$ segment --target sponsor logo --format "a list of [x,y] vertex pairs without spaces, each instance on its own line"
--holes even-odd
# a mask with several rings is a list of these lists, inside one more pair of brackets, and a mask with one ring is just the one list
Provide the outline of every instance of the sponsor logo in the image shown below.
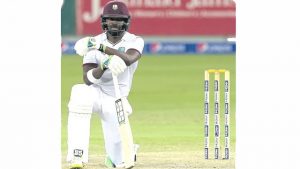
[[219,92],[217,91],[216,90],[214,95],[215,99],[215,102],[219,102]]
[[229,90],[229,83],[227,79],[225,82],[225,92],[228,92]]
[[219,137],[219,125],[215,125],[215,136],[218,137]]
[[225,125],[225,137],[229,137],[229,126],[227,125]]
[[70,47],[69,47],[68,43],[66,43],[62,42],[61,44],[61,48],[62,52],[66,52]]
[[229,114],[229,107],[228,103],[225,103],[225,114]]
[[208,103],[209,101],[209,93],[207,92],[205,92],[205,103]]
[[215,148],[215,159],[218,159],[219,157],[219,148]]
[[205,159],[208,159],[208,155],[209,157],[208,152],[209,154],[208,148],[205,148]]
[[83,150],[79,149],[74,149],[74,153],[73,151],[74,155],[74,156],[78,157],[82,157],[83,153]]
[[225,147],[229,147],[229,138],[227,136],[225,139]]
[[235,52],[235,44],[227,43],[200,43],[196,44],[196,52],[199,53],[230,53]]
[[223,102],[228,103],[229,101],[229,93],[227,92],[225,92],[224,100],[226,100]]
[[209,115],[207,114],[205,114],[205,125],[208,125],[209,123]]
[[162,48],[161,44],[159,43],[151,43],[150,45],[150,49],[151,53],[158,53]]
[[206,43],[200,43],[198,44],[197,45],[197,52],[200,53],[205,53],[206,52],[208,48],[208,44]]
[[176,54],[180,53],[184,53],[189,52],[186,46],[187,46],[186,44],[182,43],[152,43],[148,44],[150,45],[150,53],[176,53]]
[[209,126],[207,125],[205,125],[205,137],[208,137],[209,133]]
[[215,103],[215,114],[218,114],[219,112],[219,104],[217,103]]
[[219,115],[217,114],[213,117],[215,117],[215,123],[213,124],[218,125],[219,125]]
[[216,80],[214,82],[214,89],[215,91],[219,91],[219,82],[220,81]]
[[205,103],[205,114],[209,114],[209,107],[208,103]]
[[205,89],[203,90],[208,91],[209,91],[209,84],[208,80],[205,80]]
[[205,144],[204,145],[205,147],[209,147],[209,139],[210,138],[206,137],[204,142]]
[[225,148],[225,159],[229,159],[229,148]]
[[229,125],[229,115],[226,115],[225,113],[225,123],[224,121],[225,125]]

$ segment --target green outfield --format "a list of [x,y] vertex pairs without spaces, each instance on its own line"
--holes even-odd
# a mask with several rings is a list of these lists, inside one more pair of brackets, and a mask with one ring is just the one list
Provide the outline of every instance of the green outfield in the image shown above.
[[[174,55],[162,56],[156,56],[150,55],[142,57],[135,75],[129,99],[134,111],[130,119],[135,142],[140,144],[138,159],[136,168],[147,169],[159,169],[178,168],[185,169],[189,168],[210,169],[220,168],[225,169],[231,169],[235,168],[235,105],[236,101],[235,92],[236,87],[235,70],[236,60],[234,55],[192,55],[178,56]],[[203,130],[204,110],[203,106],[204,92],[204,70],[210,68],[220,68],[230,70],[231,78],[231,116],[230,120],[231,124],[231,160],[204,160],[203,149],[204,141]],[[61,64],[62,80],[61,78],[62,135],[61,146],[62,144],[62,159],[63,169],[68,168],[65,160],[67,149],[67,105],[70,94],[71,86],[77,83],[83,83],[82,78],[82,57],[71,55],[62,56]],[[105,168],[103,165],[103,158],[105,154],[100,121],[98,115],[94,114],[92,118],[91,126],[90,147],[90,162],[86,168],[93,169]],[[213,147],[213,138],[211,138],[210,146]],[[221,90],[223,83],[223,76],[221,76]],[[221,120],[224,116],[222,110],[221,112]],[[213,115],[211,111],[211,123],[212,124]],[[223,96],[221,96],[221,104],[223,101]],[[222,125],[221,133],[224,133]],[[213,151],[209,154],[213,157]],[[222,136],[221,142],[225,141]],[[211,103],[211,110],[213,110],[213,106]],[[212,95],[214,90],[210,90]],[[211,135],[214,133],[210,130]]]

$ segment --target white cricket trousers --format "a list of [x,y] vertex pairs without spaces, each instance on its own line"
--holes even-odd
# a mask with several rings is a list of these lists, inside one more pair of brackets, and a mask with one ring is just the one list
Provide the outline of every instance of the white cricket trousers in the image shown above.
[[107,154],[111,159],[113,163],[117,165],[122,163],[121,146],[121,141],[118,129],[118,124],[116,111],[115,104],[115,98],[106,94],[102,92],[102,90],[94,85],[90,86],[83,84],[78,84],[73,86],[70,99],[69,105],[68,128],[68,148],[67,161],[71,161],[75,155],[73,153],[75,149],[83,150],[83,162],[87,163],[88,161],[89,135],[90,137],[90,122],[92,113],[98,113],[101,119],[103,132],[104,136],[105,148]]

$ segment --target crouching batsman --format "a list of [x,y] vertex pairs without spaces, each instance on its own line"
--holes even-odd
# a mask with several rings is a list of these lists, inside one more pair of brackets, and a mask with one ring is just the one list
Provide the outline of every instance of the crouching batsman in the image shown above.
[[134,73],[138,65],[138,61],[141,56],[144,45],[143,38],[127,32],[130,21],[130,17],[127,5],[120,1],[110,1],[105,5],[101,16],[102,33],[94,37],[86,37],[77,41],[74,48],[79,55],[83,56],[83,74],[84,84],[77,84],[72,87],[70,99],[68,106],[69,110],[68,121],[68,150],[67,159],[71,169],[82,169],[88,161],[88,153],[90,130],[90,121],[92,113],[98,113],[101,119],[105,145],[106,155],[105,165],[110,168],[130,168],[134,167],[138,145],[134,144],[128,117],[132,113],[132,109],[127,99],[131,86]]

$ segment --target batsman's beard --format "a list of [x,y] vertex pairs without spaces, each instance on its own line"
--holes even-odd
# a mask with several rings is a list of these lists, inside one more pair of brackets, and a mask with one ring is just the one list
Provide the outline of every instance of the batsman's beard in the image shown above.
[[111,36],[115,37],[119,37],[123,35],[125,31],[126,30],[107,30],[107,31]]

